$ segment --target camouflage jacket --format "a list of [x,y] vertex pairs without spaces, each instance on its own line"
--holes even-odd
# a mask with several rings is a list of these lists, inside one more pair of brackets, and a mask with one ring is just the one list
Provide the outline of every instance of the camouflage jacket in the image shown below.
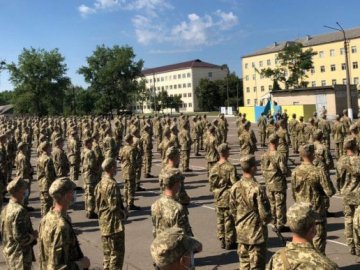
[[52,157],[57,177],[63,177],[68,176],[70,170],[70,166],[69,161],[64,151],[61,149],[57,147],[55,147],[53,148]]
[[176,226],[183,229],[186,234],[190,236],[193,235],[191,227],[188,219],[187,212],[181,204],[177,202],[174,198],[165,196],[166,195],[162,195],[159,199],[152,204],[151,209],[151,214],[153,226],[153,234],[154,238],[160,233],[166,229],[172,227]]
[[49,189],[52,183],[56,178],[56,174],[54,164],[52,158],[47,155],[48,154],[42,153],[38,160],[37,169],[39,188],[40,192],[48,192]]
[[23,266],[29,266],[35,259],[33,255],[33,247],[36,243],[33,233],[34,232],[28,211],[20,204],[10,200],[6,207],[2,210],[0,228],[2,239],[2,246],[4,255],[9,269],[19,270],[28,269]]
[[97,185],[95,189],[95,198],[96,206],[99,217],[99,225],[102,236],[109,236],[120,232],[124,230],[123,220],[125,220],[126,216],[125,209],[123,205],[120,189],[115,179],[108,176],[109,175],[104,175],[101,180]]
[[266,117],[264,116],[260,116],[260,118],[258,120],[257,125],[259,128],[259,133],[265,133],[266,131]]
[[287,270],[295,269],[300,270],[334,270],[339,269],[338,266],[324,255],[317,251],[315,249],[311,243],[295,243],[289,242],[287,246],[277,251],[271,258],[267,265],[266,270],[278,270],[282,269]]
[[338,143],[343,142],[346,135],[346,131],[343,123],[337,121],[333,124],[332,131],[332,136],[335,143]]
[[190,150],[191,148],[192,141],[189,130],[182,128],[178,135],[180,147],[181,150]]
[[75,166],[75,165],[79,165],[80,159],[80,143],[78,139],[71,136],[68,142],[67,149],[68,154],[68,158],[70,165]]
[[318,127],[323,133],[324,138],[326,138],[330,136],[331,132],[331,127],[329,121],[325,120],[326,119],[321,119],[318,124]]
[[277,151],[270,151],[270,150],[262,155],[261,160],[261,169],[263,176],[265,180],[265,184],[268,191],[273,192],[286,192],[287,187],[286,176],[288,172],[284,155],[279,154]]
[[351,125],[351,119],[347,116],[343,116],[342,118],[341,116],[340,122],[344,125],[345,133],[348,133]]
[[235,166],[228,161],[222,163],[218,162],[214,165],[210,171],[209,177],[210,189],[213,191],[215,202],[216,207],[221,208],[229,208],[230,198],[230,190],[233,184],[235,184],[238,180],[237,172]]
[[307,124],[304,131],[305,135],[305,137],[306,141],[310,143],[314,141],[313,136],[314,132],[316,131],[316,127],[310,124]]
[[235,220],[235,224],[237,233],[237,242],[239,243],[251,245],[266,243],[268,236],[267,225],[271,220],[270,204],[266,195],[265,188],[256,182],[255,178],[247,178],[243,177],[233,185],[230,191],[230,210]]
[[16,157],[15,159],[16,175],[21,177],[24,179],[32,179],[33,170],[29,160],[22,152],[19,152]]
[[53,208],[42,218],[39,229],[40,262],[41,270],[58,269],[77,270],[78,268],[76,261],[80,260],[83,256],[83,255],[78,243],[77,237],[72,227],[70,217],[65,213],[56,212]]
[[331,155],[328,149],[325,145],[318,141],[313,142],[315,149],[315,158],[313,162],[313,164],[317,167],[321,168],[326,172],[324,173],[328,174],[329,170],[332,165],[333,164]]
[[219,160],[219,155],[216,148],[217,146],[217,142],[216,137],[210,134],[207,134],[207,137],[205,141],[205,148],[206,154],[205,158],[206,158],[208,162],[215,162]]
[[126,179],[130,179],[134,177],[135,177],[135,166],[136,160],[134,148],[132,145],[127,144],[120,150],[119,157],[121,163],[122,171],[122,175],[124,180]]
[[116,143],[113,137],[111,137],[108,135],[104,138],[103,145],[103,153],[106,158],[112,157],[110,158],[116,158],[116,152],[117,146],[116,148]]
[[297,125],[299,124],[298,120],[294,119],[291,119],[289,122],[289,131],[291,136],[297,136]]
[[272,124],[268,124],[266,128],[266,136],[268,137],[273,134],[276,133],[276,127]]
[[297,137],[299,144],[300,145],[304,143],[306,143],[305,132],[305,130],[306,124],[302,122],[299,122],[296,128],[297,130]]
[[248,131],[244,129],[241,134],[239,138],[240,149],[240,153],[241,155],[254,154],[257,149],[256,146],[256,138],[254,133],[252,130]]
[[141,138],[142,148],[144,152],[149,153],[149,152],[151,153],[153,148],[153,144],[151,135],[147,132],[144,132]]
[[161,142],[158,146],[158,147],[161,151],[161,156],[162,160],[165,160],[166,158],[166,152],[169,147],[173,146],[171,141],[165,136],[164,136]]
[[82,172],[82,177],[85,185],[86,184],[93,184],[97,182],[97,180],[96,176],[98,167],[97,163],[96,156],[93,150],[91,150],[85,147],[83,151],[81,156]]
[[98,143],[94,141],[93,140],[92,149],[93,150],[95,155],[97,168],[97,172],[101,172],[102,170],[101,165],[104,160],[104,157],[100,147]]
[[277,150],[282,153],[285,153],[289,151],[289,144],[290,140],[289,139],[289,135],[287,131],[288,130],[282,129],[284,128],[279,128],[276,132],[279,138],[279,142]]

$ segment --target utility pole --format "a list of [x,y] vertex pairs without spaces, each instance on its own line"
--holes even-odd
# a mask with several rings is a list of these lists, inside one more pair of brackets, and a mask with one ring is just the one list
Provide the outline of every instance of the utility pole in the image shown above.
[[345,54],[346,74],[346,92],[347,102],[348,112],[348,116],[352,121],[353,119],[353,113],[351,104],[350,79],[351,81],[350,74],[349,58],[348,51],[348,41],[346,37],[346,33],[342,26],[338,22],[335,23],[340,27],[338,28],[327,26],[325,25],[324,27],[331,29],[336,30],[343,33],[344,47]]
[[237,104],[236,102],[237,106],[236,111],[238,110],[239,106],[239,88],[238,90],[239,86],[237,81],[236,91],[237,89]]

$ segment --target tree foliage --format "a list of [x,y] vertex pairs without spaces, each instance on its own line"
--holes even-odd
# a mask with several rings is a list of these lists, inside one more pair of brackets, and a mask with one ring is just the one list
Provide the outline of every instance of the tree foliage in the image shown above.
[[162,110],[170,108],[171,109],[175,109],[175,111],[179,111],[179,109],[182,105],[181,95],[179,94],[180,95],[169,96],[167,91],[163,90],[157,94],[156,101],[157,102],[156,107],[161,109]]
[[33,114],[41,116],[49,114],[54,115],[61,114],[63,110],[63,102],[65,90],[70,83],[70,79],[65,76],[67,69],[63,56],[59,53],[58,49],[47,51],[43,49],[37,49],[31,48],[29,49],[24,49],[18,58],[18,64],[12,63],[6,66],[10,74],[10,80],[14,86],[14,96],[13,101],[16,112],[24,114]]
[[279,66],[273,69],[269,68],[261,70],[260,74],[267,78],[271,78],[274,82],[273,86],[275,90],[280,90],[279,82],[283,83],[286,89],[291,88],[307,87],[308,83],[305,79],[307,78],[306,71],[310,70],[313,66],[312,56],[318,54],[311,49],[304,50],[302,44],[297,42],[293,43],[288,43],[285,47],[283,51],[278,54]]
[[114,109],[118,110],[128,108],[138,89],[138,84],[136,78],[141,76],[141,71],[143,67],[143,60],[135,61],[135,55],[132,48],[126,46],[124,47],[114,46],[110,48],[103,45],[97,47],[93,54],[87,58],[87,65],[80,68],[78,72],[84,76],[86,82],[90,84],[90,87],[97,97],[95,104],[95,110],[99,113],[108,113],[113,111]]

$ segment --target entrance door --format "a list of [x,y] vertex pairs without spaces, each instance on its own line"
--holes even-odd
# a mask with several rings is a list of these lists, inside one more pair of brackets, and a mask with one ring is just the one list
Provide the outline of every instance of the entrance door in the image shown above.
[[320,115],[323,111],[323,107],[327,108],[326,97],[326,95],[324,94],[318,94],[320,95],[316,95],[316,110],[318,114],[319,117]]

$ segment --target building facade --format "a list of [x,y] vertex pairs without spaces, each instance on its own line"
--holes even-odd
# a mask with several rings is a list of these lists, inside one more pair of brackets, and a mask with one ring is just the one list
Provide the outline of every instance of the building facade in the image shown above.
[[[154,68],[144,70],[143,74],[146,84],[146,90],[153,94],[166,90],[169,96],[180,95],[183,103],[180,112],[192,112],[199,111],[195,90],[201,79],[218,80],[224,79],[228,75],[229,71],[226,65],[221,66],[204,62],[198,59],[190,61]],[[143,105],[136,105],[136,110],[140,112],[148,113],[152,111],[150,103],[145,101]]]
[[[343,35],[340,31],[327,34],[314,36],[308,36],[297,40],[278,43],[274,43],[273,45],[242,57],[242,66],[244,97],[244,106],[250,106],[259,105],[262,98],[265,97],[272,91],[273,81],[269,78],[262,77],[259,72],[263,69],[268,68],[276,68],[279,64],[277,58],[278,53],[282,51],[285,47],[294,42],[298,42],[302,43],[305,49],[311,48],[318,54],[313,57],[313,64],[314,68],[305,74],[309,77],[304,80],[309,83],[308,86],[313,87],[326,86],[338,84],[346,84],[346,74],[345,53]],[[350,75],[350,84],[359,85],[360,71],[360,28],[346,30],[346,35],[348,42],[348,51]],[[283,90],[284,85],[280,84],[280,86]]]

